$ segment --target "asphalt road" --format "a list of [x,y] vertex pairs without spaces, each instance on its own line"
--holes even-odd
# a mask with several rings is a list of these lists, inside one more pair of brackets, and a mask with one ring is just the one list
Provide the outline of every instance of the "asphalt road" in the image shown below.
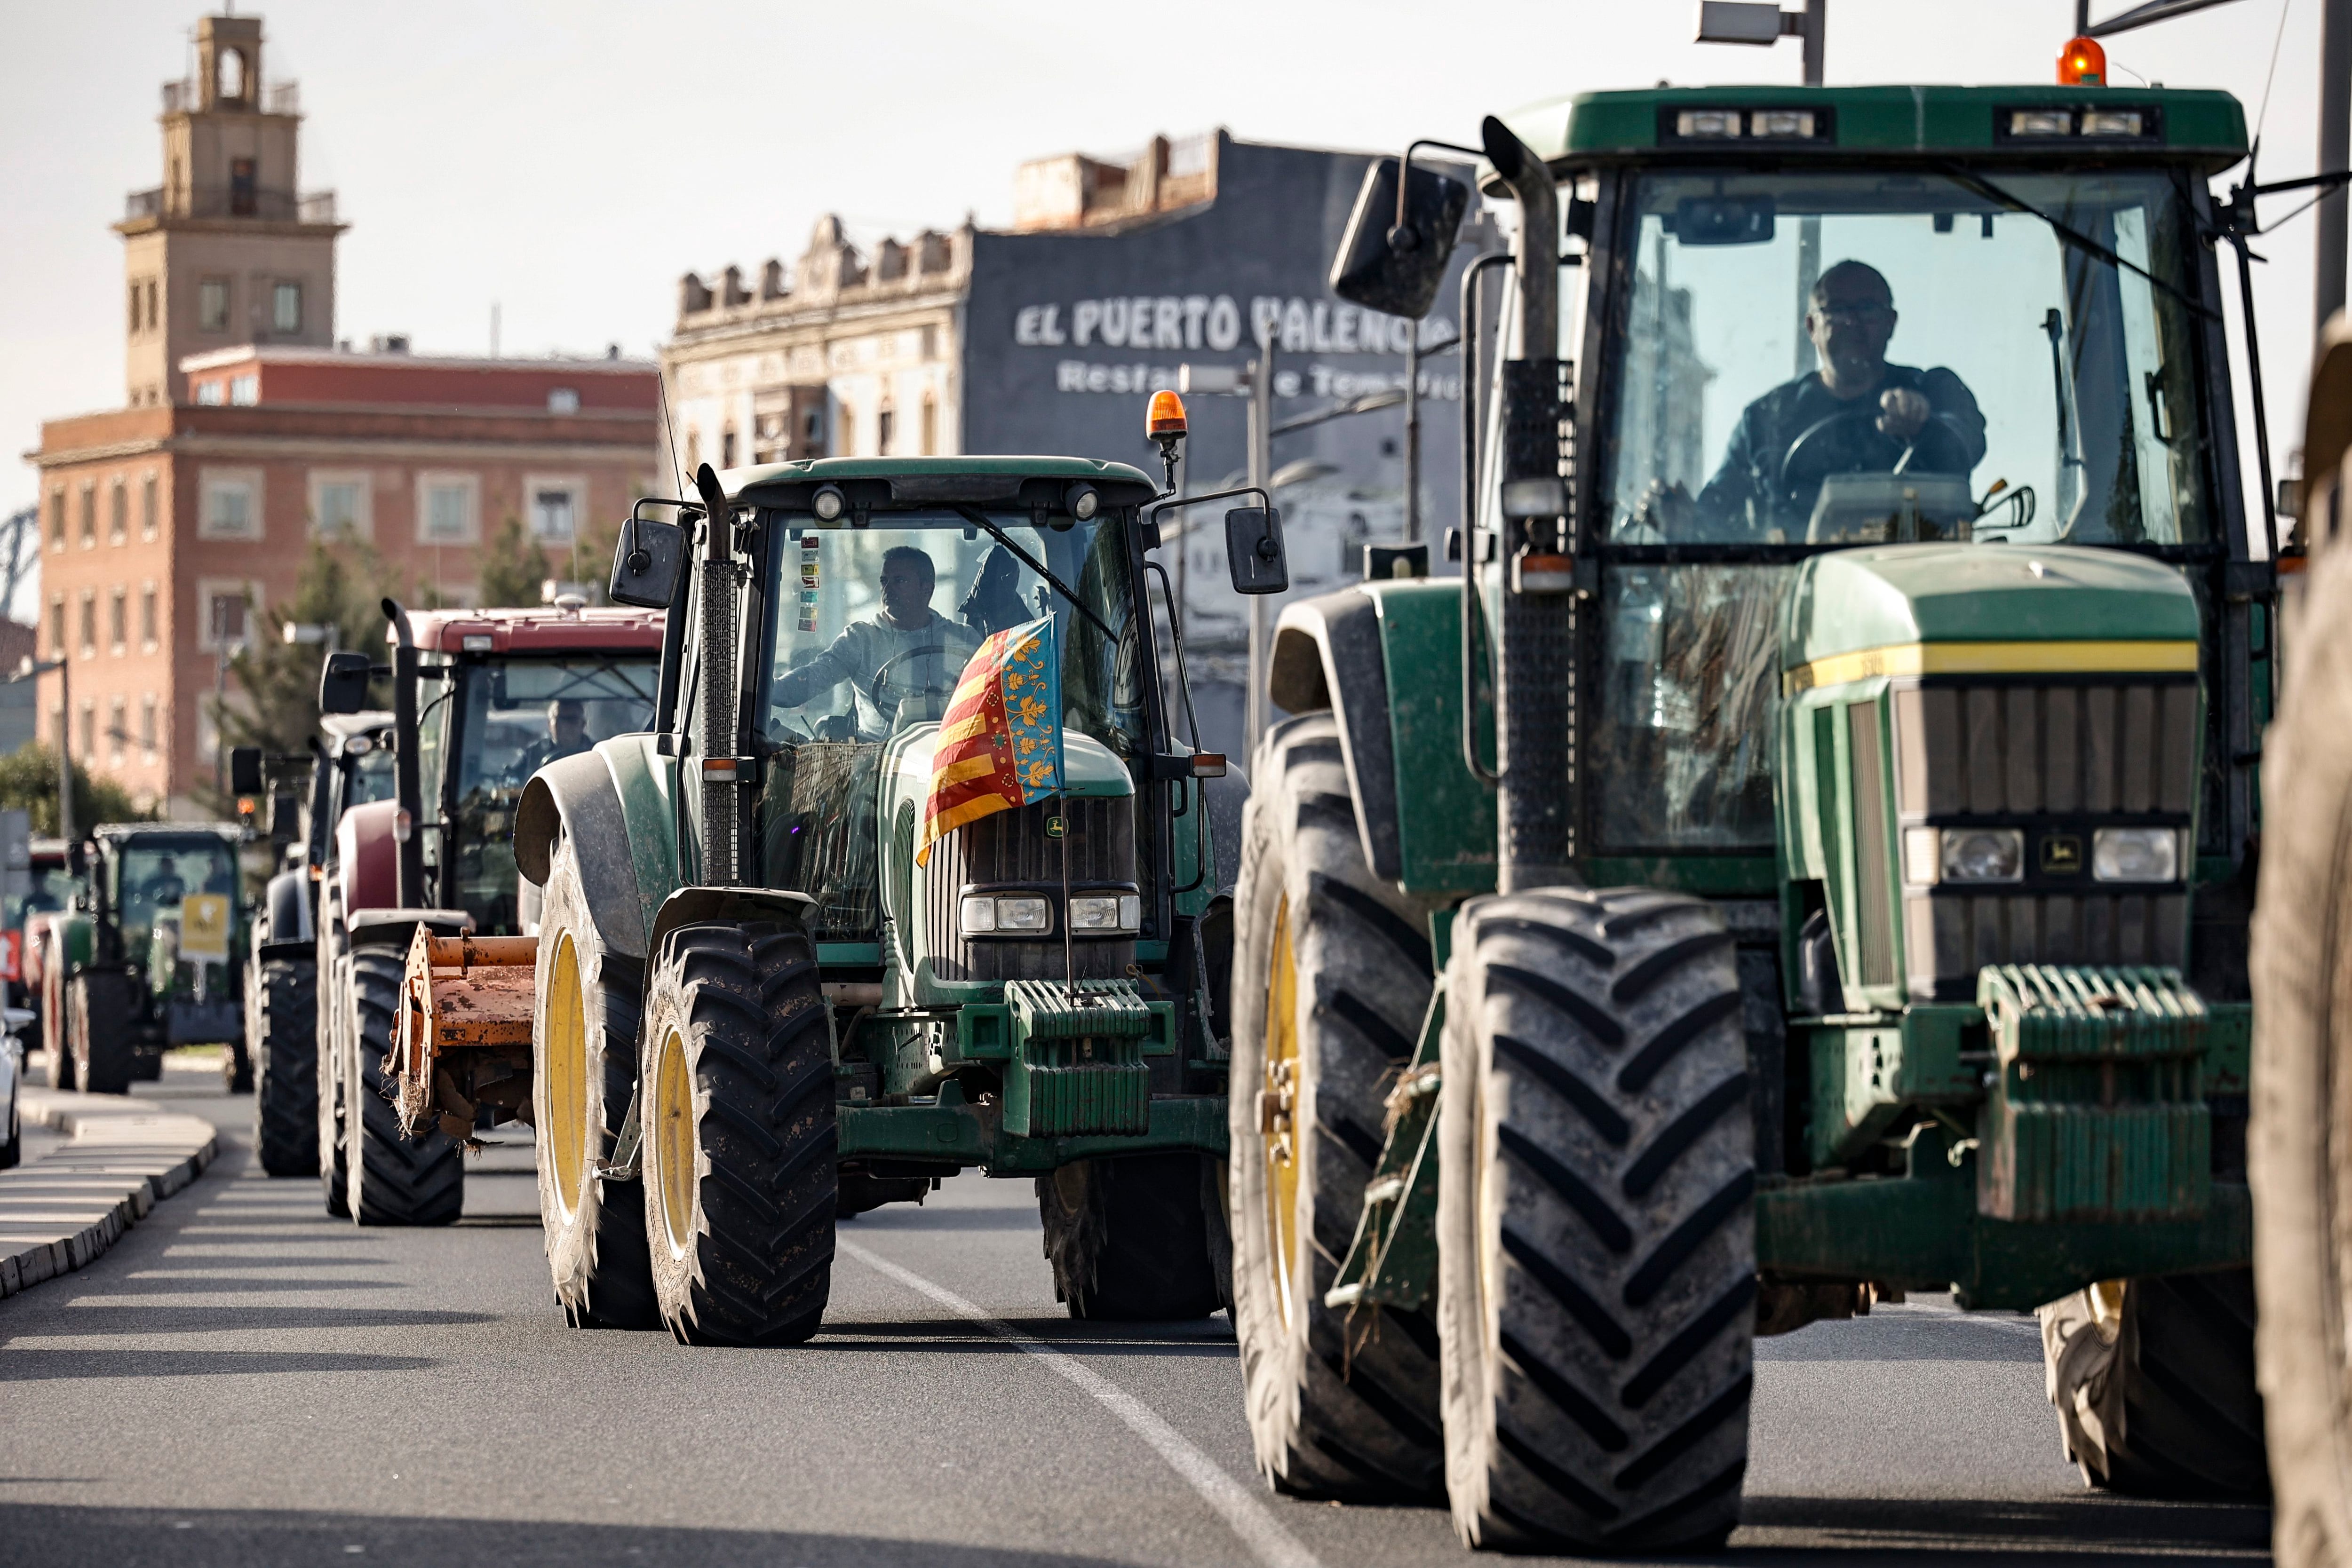
[[[659,1333],[574,1333],[550,1303],[527,1143],[493,1148],[470,1173],[465,1220],[445,1231],[363,1230],[323,1217],[313,1181],[268,1181],[249,1161],[249,1112],[194,1072],[175,1072],[153,1092],[220,1124],[224,1157],[89,1269],[0,1302],[0,1564],[397,1563],[882,1565],[914,1568],[1154,1563],[1174,1568],[1356,1568],[1467,1563],[1441,1512],[1306,1504],[1272,1496],[1254,1477],[1226,1322],[1113,1332],[1070,1322],[1054,1302],[1029,1184],[963,1178],[929,1199],[846,1223],[824,1334],[786,1351],[687,1350]],[[1916,1564],[2263,1559],[2269,1515],[2256,1508],[2117,1501],[2086,1491],[2060,1457],[2032,1321],[1925,1302],[1761,1343],[1746,1513],[1731,1559]]]

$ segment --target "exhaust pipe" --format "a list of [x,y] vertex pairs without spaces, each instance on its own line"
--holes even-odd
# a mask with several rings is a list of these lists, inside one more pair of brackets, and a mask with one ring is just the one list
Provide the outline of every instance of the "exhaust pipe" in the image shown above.
[[707,513],[706,553],[700,579],[700,616],[704,753],[700,758],[706,845],[702,880],[708,885],[727,886],[740,883],[740,792],[736,776],[738,699],[736,668],[738,640],[732,548],[733,507],[713,469],[706,463],[698,471],[695,484]]
[[418,658],[407,613],[397,601],[387,596],[380,604],[393,632],[395,647],[393,664],[396,745],[395,767],[396,820],[396,900],[403,909],[425,906],[420,761],[421,729],[417,696]]

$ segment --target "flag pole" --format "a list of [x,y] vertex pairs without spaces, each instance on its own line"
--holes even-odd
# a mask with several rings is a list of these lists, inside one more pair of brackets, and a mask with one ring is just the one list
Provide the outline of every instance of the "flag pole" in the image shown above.
[[1069,807],[1070,799],[1066,790],[1062,797],[1061,868],[1062,881],[1061,922],[1064,936],[1066,994],[1074,1004],[1077,996],[1076,981],[1070,895],[1069,845],[1073,821]]

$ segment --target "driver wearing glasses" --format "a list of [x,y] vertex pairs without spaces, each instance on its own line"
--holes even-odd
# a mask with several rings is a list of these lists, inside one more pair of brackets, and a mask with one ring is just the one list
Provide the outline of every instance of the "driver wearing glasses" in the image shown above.
[[848,682],[855,695],[859,739],[886,740],[898,724],[935,718],[943,711],[962,670],[983,639],[978,631],[936,613],[929,606],[938,583],[930,555],[914,546],[897,546],[885,552],[878,581],[883,601],[879,615],[849,623],[827,649],[777,679],[774,698],[781,706],[800,707]]
[[[1804,325],[1818,357],[1819,368],[1772,389],[1748,404],[1734,430],[1722,464],[1694,502],[1680,486],[1653,486],[1648,508],[1671,536],[1801,538],[1824,477],[1841,473],[1968,475],[1986,453],[1985,420],[1966,384],[1948,368],[1922,369],[1888,362],[1885,355],[1897,321],[1891,287],[1876,268],[1847,259],[1826,269],[1815,283]],[[1699,528],[1686,527],[1695,509]]]

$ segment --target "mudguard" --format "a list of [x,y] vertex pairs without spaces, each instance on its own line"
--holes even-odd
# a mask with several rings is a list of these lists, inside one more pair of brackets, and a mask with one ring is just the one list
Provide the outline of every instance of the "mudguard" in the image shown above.
[[[1277,626],[1268,679],[1275,706],[1293,714],[1328,709],[1335,715],[1366,861],[1375,874],[1412,894],[1483,892],[1494,887],[1496,823],[1495,795],[1471,774],[1462,757],[1459,586],[1440,579],[1370,583],[1294,603],[1285,609]],[[1481,704],[1482,755],[1492,756],[1492,711]],[[1391,680],[1391,669],[1410,673],[1402,684]]]
[[[667,787],[669,760],[652,754],[649,737],[635,736],[603,742],[593,750],[551,763],[530,779],[517,810],[514,844],[520,875],[536,887],[547,883],[559,835],[568,837],[580,867],[586,900],[605,950],[643,962],[650,951],[656,917],[678,881]],[[650,764],[665,765],[656,778]]]
[[394,906],[397,902],[397,843],[394,833],[398,809],[395,801],[384,800],[354,805],[345,811],[336,826],[338,870],[342,908],[347,912]]
[[256,957],[306,956],[313,946],[315,936],[308,892],[309,868],[299,867],[273,875],[267,886],[261,918],[256,922]]
[[807,911],[814,906],[814,900],[806,894],[787,891],[731,886],[692,886],[671,892],[658,908],[649,935],[651,950],[657,954],[662,938],[681,925],[709,922],[774,921],[798,926],[803,924]]

